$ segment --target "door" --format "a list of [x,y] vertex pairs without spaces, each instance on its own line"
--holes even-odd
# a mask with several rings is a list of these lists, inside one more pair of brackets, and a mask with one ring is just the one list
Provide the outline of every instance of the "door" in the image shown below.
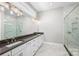
[[[77,5],[73,11],[65,18],[65,43],[70,52],[74,55],[79,55],[79,46],[78,48],[79,44],[79,5]],[[69,22],[69,20],[70,20],[70,21]]]

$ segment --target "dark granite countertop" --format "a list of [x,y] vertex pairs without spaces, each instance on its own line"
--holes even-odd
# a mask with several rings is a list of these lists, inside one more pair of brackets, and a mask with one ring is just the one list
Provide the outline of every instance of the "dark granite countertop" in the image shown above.
[[[0,42],[0,55],[4,54],[5,53],[21,45],[28,42],[29,41],[43,34],[42,32],[35,32],[35,33],[27,35],[19,36],[20,37],[15,37],[16,40],[12,42],[11,41],[15,39],[10,38],[12,39],[8,39],[1,41]],[[23,41],[22,42],[17,44],[10,47],[6,47],[6,45],[8,45],[19,41]],[[9,42],[9,43],[8,44],[8,42]]]

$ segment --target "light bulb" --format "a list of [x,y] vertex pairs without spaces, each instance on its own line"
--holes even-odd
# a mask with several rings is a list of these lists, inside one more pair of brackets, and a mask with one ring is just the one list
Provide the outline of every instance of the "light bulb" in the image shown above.
[[18,14],[17,12],[17,16],[20,16],[19,12]]
[[13,11],[9,11],[11,12],[9,13],[13,15],[15,13]]

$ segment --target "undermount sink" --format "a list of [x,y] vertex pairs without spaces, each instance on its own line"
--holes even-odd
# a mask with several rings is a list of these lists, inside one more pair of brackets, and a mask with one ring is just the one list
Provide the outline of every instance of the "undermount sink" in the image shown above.
[[19,41],[8,45],[5,46],[8,47],[9,47],[22,43],[22,41]]

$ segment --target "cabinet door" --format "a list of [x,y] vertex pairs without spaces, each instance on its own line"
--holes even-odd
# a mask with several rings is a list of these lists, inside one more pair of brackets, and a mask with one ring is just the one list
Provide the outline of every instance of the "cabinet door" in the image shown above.
[[33,56],[36,52],[38,48],[38,43],[39,45],[38,41],[39,37],[36,38],[31,41],[31,47]]
[[2,56],[11,56],[11,51],[7,52],[1,55]]
[[24,49],[24,54],[22,55],[27,56],[32,56],[33,54],[32,49],[32,45],[31,41],[30,41],[26,43]]
[[31,41],[31,46],[33,55],[34,55],[42,44],[43,42],[43,36],[42,35],[36,38]]
[[24,56],[33,56],[39,48],[43,42],[43,40],[42,36],[40,36],[26,43],[24,49]]
[[37,43],[38,45],[37,40],[39,38],[36,38],[30,41],[25,44],[24,52],[24,56],[33,56],[37,49]]
[[14,55],[12,56],[23,56],[23,52],[25,51],[22,50],[20,51]]
[[12,50],[12,56],[18,55],[22,50],[23,52],[23,47],[25,46],[22,45]]
[[36,45],[37,49],[41,46],[44,40],[44,38],[42,34],[41,36],[37,37],[36,41]]

